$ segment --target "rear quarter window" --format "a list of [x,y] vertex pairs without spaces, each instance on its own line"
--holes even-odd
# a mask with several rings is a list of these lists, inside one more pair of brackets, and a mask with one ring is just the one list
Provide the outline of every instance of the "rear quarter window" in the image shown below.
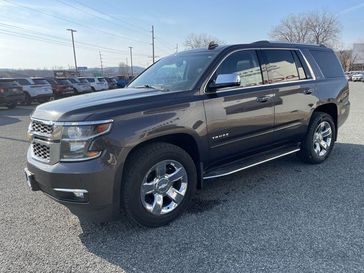
[[322,72],[326,78],[331,78],[344,77],[344,73],[341,65],[333,51],[314,50],[310,50],[311,54],[320,68]]

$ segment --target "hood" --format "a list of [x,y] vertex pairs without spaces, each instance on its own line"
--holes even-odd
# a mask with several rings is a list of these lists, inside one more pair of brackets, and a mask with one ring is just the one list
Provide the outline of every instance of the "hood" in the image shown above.
[[113,117],[109,115],[115,114],[115,111],[121,111],[124,109],[134,108],[147,99],[158,95],[167,94],[161,90],[125,88],[123,89],[117,89],[90,93],[57,100],[39,105],[32,114],[32,117],[38,119],[56,121],[80,121],[96,119],[107,119]]

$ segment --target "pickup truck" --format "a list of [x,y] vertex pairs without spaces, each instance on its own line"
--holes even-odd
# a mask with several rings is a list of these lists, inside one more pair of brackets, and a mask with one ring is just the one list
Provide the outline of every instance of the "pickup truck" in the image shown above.
[[133,80],[126,88],[88,94],[47,103],[37,107],[32,115],[28,131],[31,141],[27,156],[26,178],[31,190],[40,190],[66,206],[82,220],[107,221],[125,214],[133,223],[150,227],[165,225],[183,213],[191,201],[196,189],[200,189],[210,181],[294,153],[306,163],[319,164],[325,161],[332,152],[340,127],[348,117],[350,108],[348,83],[334,51],[324,46],[261,41],[249,44],[229,45],[220,46],[214,43],[205,48],[182,52],[163,58],[154,64]]

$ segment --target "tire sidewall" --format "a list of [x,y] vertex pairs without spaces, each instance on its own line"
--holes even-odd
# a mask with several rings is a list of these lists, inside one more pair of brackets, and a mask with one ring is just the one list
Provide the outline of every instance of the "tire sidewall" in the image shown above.
[[[137,223],[149,226],[159,226],[167,224],[183,212],[188,205],[190,200],[193,195],[196,188],[197,180],[195,164],[189,155],[181,149],[172,151],[170,150],[161,150],[151,158],[143,160],[136,166],[131,166],[130,174],[128,181],[125,181],[126,184],[124,188],[124,199],[127,213],[130,212],[131,216]],[[174,210],[169,213],[162,215],[154,215],[146,210],[142,203],[140,196],[141,185],[145,176],[151,167],[164,160],[174,160],[180,163],[186,169],[188,180],[187,190],[183,200]]]
[[[314,162],[319,163],[323,162],[324,161],[328,158],[331,153],[333,149],[336,137],[336,128],[333,120],[331,116],[325,113],[321,113],[315,117],[310,127],[308,138],[306,145],[310,146],[305,148],[310,150],[309,151],[310,156]],[[313,139],[315,132],[316,131],[319,124],[324,121],[325,121],[329,123],[332,131],[332,140],[329,148],[326,154],[322,157],[318,156],[314,150]]]

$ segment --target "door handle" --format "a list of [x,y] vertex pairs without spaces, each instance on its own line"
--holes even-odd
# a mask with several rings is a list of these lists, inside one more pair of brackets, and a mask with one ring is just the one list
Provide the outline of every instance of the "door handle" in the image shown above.
[[305,89],[304,92],[306,95],[312,94],[314,90],[311,88],[307,88],[309,89]]
[[257,97],[256,101],[261,103],[265,103],[266,102],[270,99],[269,98],[268,96],[263,96],[261,97]]

